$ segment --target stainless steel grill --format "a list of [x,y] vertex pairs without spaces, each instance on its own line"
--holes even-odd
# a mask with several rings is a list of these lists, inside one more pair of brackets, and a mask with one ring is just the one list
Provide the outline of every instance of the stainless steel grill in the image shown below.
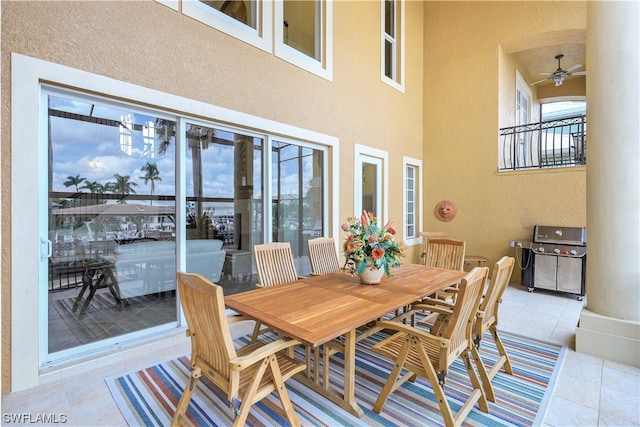
[[578,300],[582,300],[585,294],[586,250],[586,227],[541,226],[537,224],[534,228],[532,242],[514,242],[514,246],[522,248],[522,258],[524,266],[522,276],[522,284],[528,287],[530,293],[536,288],[543,289],[577,295]]

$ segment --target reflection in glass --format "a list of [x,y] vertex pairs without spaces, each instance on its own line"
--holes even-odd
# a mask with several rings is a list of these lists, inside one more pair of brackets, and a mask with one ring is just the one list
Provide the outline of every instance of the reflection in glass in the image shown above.
[[256,29],[256,0],[229,0],[225,1],[215,0],[200,0],[201,3],[218,11],[219,11],[243,24],[250,26],[252,28]]
[[309,272],[310,265],[306,256],[308,239],[324,235],[323,224],[323,203],[322,199],[323,187],[322,173],[323,167],[323,152],[318,150],[289,143],[274,141],[272,147],[272,197],[273,241],[287,241],[291,243],[292,252],[298,263],[296,272],[303,275]]
[[283,3],[283,13],[284,17],[283,28],[283,40],[285,44],[314,59],[320,61],[321,59],[321,51],[319,43],[319,35],[320,3],[317,1],[297,1],[285,0]]
[[374,213],[377,217],[381,214],[378,210],[378,187],[377,164],[362,162],[362,209]]
[[49,352],[53,353],[176,321],[175,272],[175,139],[170,130],[175,128],[175,123],[131,109],[90,102],[77,98],[50,95],[48,114],[49,168],[48,172],[49,218],[49,237],[52,249],[48,270],[49,324],[48,336]]
[[[235,292],[238,287],[247,287],[256,283],[251,262],[253,244],[263,243],[264,225],[262,219],[262,155],[263,139],[210,127],[187,123],[186,128],[187,151],[186,155],[187,255],[187,271],[201,272],[206,268],[206,277],[217,283],[223,278],[232,282],[224,288],[226,293]],[[190,263],[189,254],[195,252],[189,248],[201,247],[211,254],[206,261]]]

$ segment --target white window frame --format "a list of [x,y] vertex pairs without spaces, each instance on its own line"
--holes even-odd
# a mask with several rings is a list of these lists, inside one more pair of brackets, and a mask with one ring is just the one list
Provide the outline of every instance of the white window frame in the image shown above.
[[155,0],[155,1],[168,7],[176,11],[180,10],[179,9],[179,0]]
[[[531,89],[517,69],[516,69],[515,102],[515,125],[518,126],[527,124],[531,122],[532,113],[531,109],[533,96]],[[524,139],[516,140],[516,158],[512,161],[524,164],[528,161],[526,160],[530,155],[529,146]],[[522,94],[526,100],[526,117],[522,117]]]
[[[395,22],[394,27],[396,36],[392,37],[386,33],[385,26],[386,11],[385,8],[385,0],[380,0],[381,10],[381,81],[403,93],[405,92],[405,26],[405,0],[393,0],[394,6],[394,14]],[[386,52],[385,45],[386,41],[392,42],[393,48],[392,69],[392,79],[385,75]],[[396,67],[398,55],[400,58],[400,68],[399,72]],[[398,41],[398,34],[401,36]]]
[[258,48],[268,52],[272,52],[272,36],[273,32],[272,27],[272,0],[256,0],[256,29],[244,24],[229,16],[196,0],[182,0],[182,13],[194,19],[219,30],[231,36]]
[[274,4],[274,54],[278,57],[294,65],[329,81],[333,81],[333,0],[315,0],[317,7],[316,18],[318,21],[315,27],[320,29],[320,34],[316,34],[316,42],[321,55],[320,60],[317,60],[291,47],[284,42],[283,28],[284,16],[284,6],[283,1],[276,1]]
[[[419,233],[422,228],[423,209],[422,206],[423,197],[422,180],[422,161],[411,157],[403,156],[403,207],[404,229],[404,238],[407,245],[410,246],[421,244],[421,238]],[[408,211],[407,206],[409,201],[407,183],[408,183],[407,170],[408,166],[415,170],[414,179],[415,183],[413,191],[414,197],[413,203],[414,205],[414,223],[415,235],[409,236],[407,232],[408,225],[407,221]]]
[[[515,126],[527,124],[531,122],[532,112],[532,103],[533,95],[531,89],[524,79],[516,68],[516,86],[515,90],[516,94],[515,115],[516,113],[515,122]],[[525,119],[525,123],[521,123],[521,112],[519,94],[521,93],[525,94],[527,99],[527,116]]]
[[[21,238],[11,241],[11,392],[36,386],[44,381],[46,376],[54,373],[68,363],[67,368],[81,362],[78,358],[44,366],[41,361],[40,343],[43,319],[47,304],[41,296],[41,284],[47,282],[47,220],[41,212],[48,196],[41,189],[46,188],[48,164],[47,150],[38,149],[34,158],[34,151],[47,137],[46,121],[47,108],[42,108],[42,82],[74,91],[94,94],[98,98],[101,94],[125,102],[130,99],[137,105],[145,105],[165,111],[173,111],[180,117],[206,117],[216,122],[234,123],[243,128],[258,129],[266,134],[280,135],[326,147],[330,161],[326,165],[328,194],[325,218],[329,219],[333,237],[339,235],[338,207],[339,181],[335,177],[339,170],[339,138],[171,94],[12,52],[11,61],[11,152],[11,193],[21,197],[13,197],[11,205],[11,233]],[[119,343],[86,356],[90,359],[102,357],[115,347],[121,349],[115,356],[119,361],[138,352],[138,341]],[[182,203],[184,191],[184,186],[176,188],[176,211],[184,210]],[[177,333],[176,328],[154,338],[160,341]],[[177,174],[184,170],[183,152],[177,161]],[[179,253],[179,262],[184,266],[185,256]],[[178,233],[177,239],[183,239]]]
[[382,212],[374,212],[381,224],[386,223],[388,216],[388,178],[389,174],[388,169],[388,152],[386,151],[358,144],[354,144],[354,153],[354,213],[358,218],[362,213],[362,180],[360,174],[364,162],[376,164],[380,166],[381,175],[379,181],[381,185],[380,204]]

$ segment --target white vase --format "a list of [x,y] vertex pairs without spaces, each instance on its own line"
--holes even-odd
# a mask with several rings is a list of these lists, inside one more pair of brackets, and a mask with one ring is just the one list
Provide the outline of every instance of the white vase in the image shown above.
[[358,275],[362,284],[379,284],[381,281],[384,274],[384,269],[375,269],[367,266],[363,272],[358,274]]

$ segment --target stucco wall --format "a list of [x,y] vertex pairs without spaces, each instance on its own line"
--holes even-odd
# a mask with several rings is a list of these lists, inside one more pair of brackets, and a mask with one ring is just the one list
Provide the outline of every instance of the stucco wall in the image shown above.
[[[338,198],[340,218],[331,218],[338,222],[353,214],[354,143],[389,151],[389,172],[392,182],[400,182],[402,175],[402,155],[422,158],[422,38],[410,36],[422,33],[422,2],[406,2],[406,93],[401,93],[380,81],[380,1],[334,2],[333,55],[333,82],[329,82],[265,52],[219,32],[159,3],[151,1],[123,2],[21,2],[2,1],[2,7],[2,167],[2,374],[3,394],[10,388],[11,314],[10,310],[11,268],[11,220],[9,216],[11,199],[20,195],[11,194],[11,60],[10,53],[14,52],[169,93],[334,136],[339,138],[340,170],[332,177],[341,183]],[[393,190],[389,196],[389,216],[398,222],[402,216],[402,192]],[[411,249],[410,260],[418,252]]]
[[[488,258],[491,265],[503,255],[514,256],[515,250],[509,247],[509,240],[530,240],[534,224],[586,226],[586,173],[584,168],[529,172],[497,173],[498,145],[498,128],[514,124],[501,122],[513,111],[501,110],[504,104],[515,101],[515,94],[503,94],[510,84],[502,81],[503,76],[514,82],[517,60],[500,62],[501,45],[517,46],[520,40],[536,41],[534,36],[586,28],[586,4],[582,2],[424,2],[424,113],[425,229],[431,231],[447,231],[452,237],[467,240],[467,253],[480,254]],[[439,222],[431,212],[436,204],[443,199],[454,200],[458,209],[457,217],[451,222]],[[512,281],[520,282],[520,270],[515,268]]]

